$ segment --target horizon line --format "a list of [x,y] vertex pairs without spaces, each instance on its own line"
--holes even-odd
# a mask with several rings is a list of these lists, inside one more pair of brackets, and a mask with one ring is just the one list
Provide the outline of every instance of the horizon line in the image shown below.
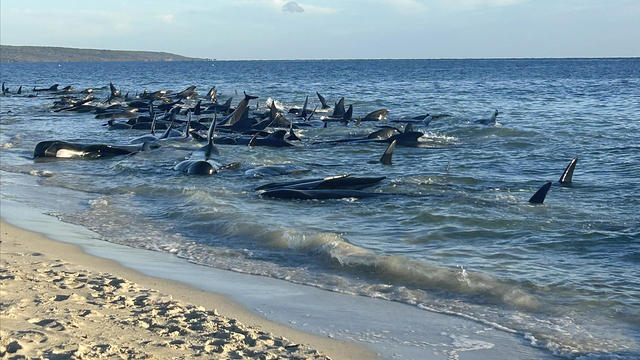
[[65,46],[37,45],[22,45],[0,44],[3,46],[26,47],[43,47],[62,48],[78,50],[86,50],[146,52],[165,53],[178,56],[190,58],[202,61],[338,61],[361,60],[533,60],[556,59],[633,59],[640,58],[640,55],[631,56],[617,55],[591,56],[518,56],[496,57],[433,57],[429,58],[409,57],[400,57],[396,58],[392,57],[350,58],[294,58],[288,59],[284,58],[262,59],[257,58],[237,59],[232,58],[222,59],[179,54],[168,50],[139,50],[95,48],[85,48]]

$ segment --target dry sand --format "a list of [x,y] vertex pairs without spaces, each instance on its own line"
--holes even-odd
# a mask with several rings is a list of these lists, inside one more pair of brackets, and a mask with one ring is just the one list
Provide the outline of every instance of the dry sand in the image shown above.
[[48,239],[41,235],[12,226],[3,221],[0,226],[0,357],[9,359],[27,357],[63,359],[108,358],[136,359],[140,358],[291,359],[362,359],[375,358],[372,352],[358,345],[306,334],[263,319],[221,296],[201,291],[180,283],[146,276],[107,260],[87,255],[78,247]]

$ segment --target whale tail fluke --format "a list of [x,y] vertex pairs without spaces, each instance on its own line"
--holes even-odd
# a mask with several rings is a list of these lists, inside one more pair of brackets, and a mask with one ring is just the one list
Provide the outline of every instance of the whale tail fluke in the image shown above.
[[384,165],[392,165],[392,157],[397,141],[398,140],[393,140],[387,148],[380,159],[380,162]]
[[562,175],[559,180],[559,183],[563,185],[568,185],[572,183],[572,178],[575,168],[576,165],[578,161],[578,157],[576,155],[571,161],[564,171]]
[[553,182],[549,181],[543,185],[529,200],[530,203],[537,204],[541,204],[543,203],[550,188]]

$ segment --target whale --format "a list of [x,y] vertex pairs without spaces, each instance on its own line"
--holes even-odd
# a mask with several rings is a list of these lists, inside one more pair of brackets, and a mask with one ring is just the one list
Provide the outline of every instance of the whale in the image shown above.
[[198,95],[195,91],[196,86],[192,85],[181,91],[173,95],[173,97],[180,99],[189,99],[194,97]]
[[257,99],[259,97],[255,96],[247,95],[245,91],[244,97],[240,102],[233,112],[226,118],[224,120],[223,126],[235,131],[239,131],[246,130],[250,129],[253,124],[253,120],[248,117],[249,105],[249,101],[253,99]]
[[387,115],[390,111],[386,109],[380,109],[369,113],[359,120],[360,121],[380,121],[385,120]]
[[83,99],[73,103],[69,106],[53,110],[55,111],[53,112],[70,111],[74,111],[78,110],[81,106],[86,104],[92,101],[95,98],[90,94]]
[[210,100],[211,102],[216,103],[217,103],[218,97],[216,86],[213,86],[207,93],[206,98]]
[[474,121],[474,123],[478,124],[487,125],[496,125],[497,121],[496,119],[499,113],[500,112],[496,109],[490,118],[480,119]]
[[208,143],[204,146],[192,153],[189,159],[180,162],[174,166],[174,170],[182,172],[189,175],[212,175],[217,173],[224,166],[210,157],[213,155],[219,155],[219,150],[214,144],[214,135],[217,122],[217,117],[214,117],[214,120],[211,124],[207,135]]
[[377,184],[386,178],[385,176],[379,177],[355,177],[348,174],[341,174],[343,175],[332,176],[321,178],[312,178],[286,182],[277,182],[264,184],[254,189],[256,191],[280,189],[313,190],[341,189],[344,190],[361,190]]
[[397,141],[398,140],[393,140],[387,148],[380,159],[380,162],[384,165],[392,165],[392,157]]
[[379,140],[386,141],[395,135],[402,133],[399,129],[394,127],[386,126],[380,129],[373,132],[364,137],[350,138],[322,141],[313,142],[313,145],[320,144],[352,143],[350,142],[359,143],[368,143],[375,142]]
[[352,120],[353,112],[353,106],[354,105],[350,104],[347,110],[343,115],[342,120],[345,123],[347,123]]
[[297,175],[307,173],[312,170],[296,165],[292,164],[280,164],[278,165],[271,165],[259,166],[248,170],[244,172],[245,177],[254,178],[259,178],[276,176],[285,175]]
[[55,84],[47,88],[38,88],[34,87],[32,90],[34,92],[54,91],[57,91],[59,86],[59,84]]
[[330,117],[335,118],[343,118],[344,114],[345,114],[344,101],[344,97],[343,97],[339,99],[339,100],[335,105],[332,115],[330,115]]
[[379,193],[356,190],[331,189],[325,190],[308,190],[286,189],[275,189],[262,192],[259,196],[270,198],[298,200],[324,200],[335,199],[356,198],[358,199],[379,196],[384,194]]
[[38,143],[34,150],[34,159],[41,158],[79,158],[92,159],[112,157],[122,155],[128,155],[157,148],[158,146],[153,144],[147,143],[136,145],[120,145],[98,144],[85,144],[54,140],[52,141],[43,141]]
[[321,104],[321,109],[324,110],[331,108],[329,107],[331,106],[327,105],[326,100],[319,92],[316,92],[316,94]]
[[207,106],[207,108],[202,111],[203,114],[218,113],[226,113],[230,110],[233,97],[230,97],[222,105],[217,102],[217,98],[216,101],[212,104]]
[[536,191],[529,200],[529,203],[536,204],[542,204],[544,201],[548,192],[551,187],[552,183],[551,181],[548,181],[541,187]]
[[282,130],[277,130],[263,138],[258,138],[259,133],[256,133],[251,139],[248,144],[249,147],[257,146],[280,147],[290,147],[294,146],[294,145],[286,141],[285,136],[288,131],[280,129]]
[[404,131],[398,134],[393,135],[385,140],[376,140],[382,142],[392,142],[396,141],[397,145],[409,147],[418,147],[419,143],[418,139],[424,135],[424,133],[417,131],[413,131],[413,123],[408,123],[405,127]]
[[575,168],[578,161],[578,157],[576,155],[571,161],[562,174],[558,182],[562,185],[564,186],[568,186],[572,183],[572,179]]
[[308,106],[309,96],[306,96],[306,98],[303,106],[302,109],[298,108],[291,108],[288,112],[291,114],[295,114],[296,116],[306,118],[308,114]]

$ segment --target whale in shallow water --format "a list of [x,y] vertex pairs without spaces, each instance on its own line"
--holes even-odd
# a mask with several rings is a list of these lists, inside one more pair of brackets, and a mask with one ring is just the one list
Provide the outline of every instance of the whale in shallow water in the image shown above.
[[380,159],[380,162],[384,165],[392,165],[392,157],[397,141],[398,140],[393,140],[387,148]]
[[213,142],[215,129],[217,121],[217,117],[216,116],[211,124],[208,133],[208,143],[204,146],[192,153],[189,159],[182,161],[174,166],[174,170],[183,172],[183,173],[191,175],[211,175],[216,173],[224,166],[210,157],[213,155],[218,155],[219,151]]
[[263,138],[256,137],[260,134],[257,133],[252,137],[248,144],[249,147],[257,146],[280,147],[290,147],[294,146],[294,145],[286,141],[285,137],[288,132],[285,130],[277,130]]
[[284,189],[309,190],[345,189],[352,190],[360,190],[374,185],[385,179],[387,177],[354,177],[348,174],[321,178],[315,178],[305,179],[287,182],[271,183],[265,184],[260,186],[255,189],[256,191],[265,190]]
[[326,103],[326,99],[318,92],[316,92],[316,94],[321,104],[321,109],[326,110],[324,109],[328,109],[331,107]]
[[345,100],[343,96],[335,105],[332,115],[329,117],[336,118],[343,118],[345,111],[344,102]]
[[387,115],[390,112],[386,109],[380,109],[369,113],[359,120],[360,121],[364,122],[369,121],[380,121],[385,120]]
[[474,123],[478,124],[487,125],[495,125],[497,124],[497,120],[496,120],[499,113],[500,112],[496,109],[490,118],[479,119],[474,121]]
[[572,183],[572,179],[575,168],[578,161],[578,157],[576,155],[571,161],[564,171],[559,180],[559,183],[563,185],[563,186],[567,186],[571,184]]
[[62,158],[80,158],[93,159],[133,154],[142,151],[153,149],[160,146],[148,143],[137,145],[120,145],[98,144],[87,144],[75,143],[53,140],[55,141],[43,141],[37,144],[34,150],[34,158],[43,158],[47,157]]
[[549,181],[546,183],[540,188],[538,190],[529,200],[530,203],[537,204],[542,204],[544,201],[548,192],[551,187],[552,183],[553,182]]
[[35,92],[52,91],[57,91],[59,86],[59,84],[55,84],[48,88],[34,88],[31,90]]
[[248,170],[244,172],[245,177],[254,178],[259,178],[275,176],[286,175],[297,175],[309,172],[312,170],[297,165],[291,164],[280,164],[278,165],[271,165],[259,166]]
[[329,189],[327,190],[308,190],[286,189],[275,189],[266,191],[260,194],[263,197],[283,199],[312,200],[342,199],[349,198],[365,198],[383,195],[379,193],[369,192],[358,190]]

